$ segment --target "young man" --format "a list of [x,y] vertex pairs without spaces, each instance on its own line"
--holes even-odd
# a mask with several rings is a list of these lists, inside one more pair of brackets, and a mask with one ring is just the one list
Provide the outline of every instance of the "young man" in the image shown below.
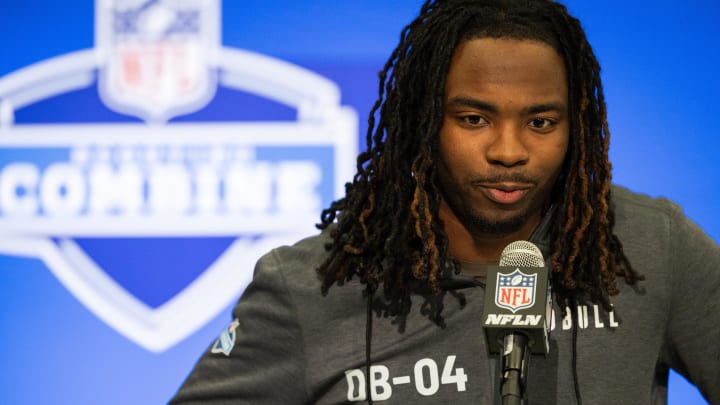
[[177,403],[336,403],[357,401],[422,404],[455,403],[491,404],[499,402],[498,356],[489,355],[482,327],[486,266],[498,263],[502,249],[512,241],[528,239],[539,246],[549,265],[554,302],[550,354],[532,358],[527,387],[529,404],[641,404],[665,402],[669,367],[688,377],[711,403],[720,403],[720,248],[668,200],[653,199],[610,185],[609,136],[598,64],[578,22],[559,4],[546,0],[428,0],[417,19],[403,31],[402,39],[382,73],[383,87],[371,116],[367,150],[358,157],[358,172],[344,197],[322,213],[321,235],[272,251],[258,262],[253,280],[234,310],[235,322],[204,355],[173,401]]

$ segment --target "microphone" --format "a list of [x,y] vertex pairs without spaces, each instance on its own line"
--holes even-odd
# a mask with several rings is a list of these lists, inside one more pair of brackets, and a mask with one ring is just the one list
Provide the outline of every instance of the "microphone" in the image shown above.
[[501,394],[504,404],[524,404],[526,395],[527,372],[530,354],[546,354],[550,351],[548,337],[550,325],[551,297],[549,290],[548,274],[541,252],[533,243],[526,241],[516,241],[509,244],[502,252],[499,266],[492,266],[488,269],[485,302],[483,313],[483,323],[488,345],[488,349],[491,354],[501,354]]

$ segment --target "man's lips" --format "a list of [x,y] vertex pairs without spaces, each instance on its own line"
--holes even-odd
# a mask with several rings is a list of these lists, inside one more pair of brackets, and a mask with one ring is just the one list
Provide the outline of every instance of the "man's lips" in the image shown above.
[[486,183],[479,185],[484,194],[492,201],[499,204],[508,205],[514,204],[521,200],[528,192],[531,189],[532,185],[515,183]]

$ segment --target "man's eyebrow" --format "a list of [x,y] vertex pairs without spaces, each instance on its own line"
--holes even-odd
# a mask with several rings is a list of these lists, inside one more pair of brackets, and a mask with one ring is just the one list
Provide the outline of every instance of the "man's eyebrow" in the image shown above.
[[[500,110],[496,105],[488,102],[477,99],[464,97],[457,97],[450,99],[447,103],[447,107],[467,107],[490,112],[492,113],[496,113]],[[550,102],[548,103],[543,103],[532,105],[522,109],[522,111],[525,115],[529,115],[552,111],[557,111],[563,113],[568,109],[565,104],[561,102]]]
[[447,103],[447,107],[468,107],[495,113],[499,111],[498,107],[488,102],[476,99],[464,97],[457,97],[450,99]]
[[544,103],[530,106],[524,109],[524,112],[529,115],[541,113],[551,111],[555,111],[563,113],[567,110],[566,104],[559,102],[552,102],[550,103]]

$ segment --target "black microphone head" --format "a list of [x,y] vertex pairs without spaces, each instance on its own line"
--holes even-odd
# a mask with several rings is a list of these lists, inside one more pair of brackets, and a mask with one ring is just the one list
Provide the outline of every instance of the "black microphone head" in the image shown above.
[[501,254],[499,265],[501,266],[516,267],[544,267],[545,265],[542,253],[536,245],[528,241],[520,240],[511,243],[505,247]]

